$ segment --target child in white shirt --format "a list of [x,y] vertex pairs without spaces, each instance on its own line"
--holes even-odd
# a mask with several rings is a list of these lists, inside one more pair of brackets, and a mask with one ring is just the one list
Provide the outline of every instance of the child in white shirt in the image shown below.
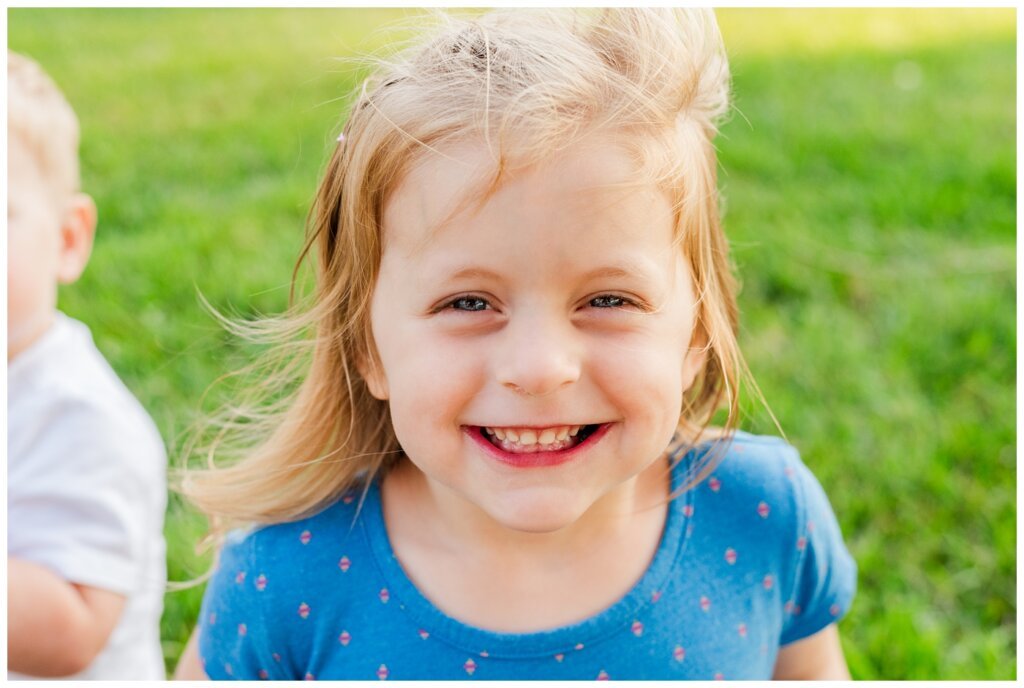
[[8,678],[65,677],[80,679],[161,679],[165,677],[158,628],[166,577],[163,519],[166,505],[166,458],[163,443],[152,420],[95,347],[87,327],[57,311],[57,285],[75,282],[89,260],[97,214],[90,196],[78,192],[78,124],[72,110],[50,78],[30,59],[8,52],[8,592]]

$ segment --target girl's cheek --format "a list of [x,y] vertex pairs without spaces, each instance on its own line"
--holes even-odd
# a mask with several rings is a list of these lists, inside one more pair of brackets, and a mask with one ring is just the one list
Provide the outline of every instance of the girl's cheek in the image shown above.
[[421,341],[419,346],[409,346],[404,354],[397,359],[398,364],[393,383],[400,385],[407,396],[412,398],[435,397],[441,400],[479,386],[485,380],[487,367],[486,360],[479,353],[464,347],[449,348],[445,347],[432,347]]
[[673,347],[651,349],[617,366],[614,373],[620,385],[629,392],[629,396],[641,404],[656,405],[674,405],[676,396],[682,396],[684,382],[682,378],[685,349],[681,352]]

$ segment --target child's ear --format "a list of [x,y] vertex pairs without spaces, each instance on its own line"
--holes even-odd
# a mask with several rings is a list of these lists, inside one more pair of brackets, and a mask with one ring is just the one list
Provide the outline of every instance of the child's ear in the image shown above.
[[689,389],[692,385],[697,375],[704,369],[707,359],[709,349],[708,344],[708,339],[703,327],[698,326],[693,335],[683,363],[683,373],[684,389]]
[[57,279],[60,284],[70,284],[77,280],[83,272],[91,254],[97,221],[97,210],[92,198],[86,194],[78,193],[73,196],[61,227]]
[[388,386],[386,376],[380,363],[375,354],[371,354],[367,356],[360,356],[357,361],[356,366],[359,373],[366,383],[369,390],[372,396],[379,400],[384,401],[388,400],[389,396]]

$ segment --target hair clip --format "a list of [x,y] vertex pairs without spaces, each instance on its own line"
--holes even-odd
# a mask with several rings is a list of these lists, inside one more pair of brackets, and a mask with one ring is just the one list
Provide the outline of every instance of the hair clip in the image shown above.
[[343,132],[338,135],[337,139],[336,139],[338,143],[343,143],[345,140],[345,135]]

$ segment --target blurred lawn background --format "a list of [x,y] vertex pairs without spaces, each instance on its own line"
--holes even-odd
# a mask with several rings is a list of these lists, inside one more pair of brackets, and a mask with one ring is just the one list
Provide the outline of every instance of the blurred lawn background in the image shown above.
[[[736,111],[718,141],[728,231],[743,284],[741,341],[751,368],[782,427],[824,484],[860,569],[859,596],[840,628],[850,668],[859,679],[1012,679],[1016,677],[1015,268],[1016,136],[1015,10],[756,10],[728,9],[718,14],[733,66]],[[176,463],[194,418],[227,399],[203,392],[221,375],[246,363],[254,351],[225,334],[199,304],[199,291],[218,309],[247,317],[284,309],[293,262],[302,244],[304,218],[360,71],[336,58],[376,51],[397,36],[375,30],[413,10],[9,9],[8,47],[35,57],[62,87],[82,120],[82,180],[101,210],[94,258],[81,282],[61,291],[61,308],[91,326],[99,346],[157,420]],[[194,552],[205,524],[172,496],[166,527],[172,580],[196,578],[210,562]],[[202,586],[167,594],[162,633],[168,668],[172,669],[195,622]],[[774,433],[765,412],[749,402],[744,427]]]

